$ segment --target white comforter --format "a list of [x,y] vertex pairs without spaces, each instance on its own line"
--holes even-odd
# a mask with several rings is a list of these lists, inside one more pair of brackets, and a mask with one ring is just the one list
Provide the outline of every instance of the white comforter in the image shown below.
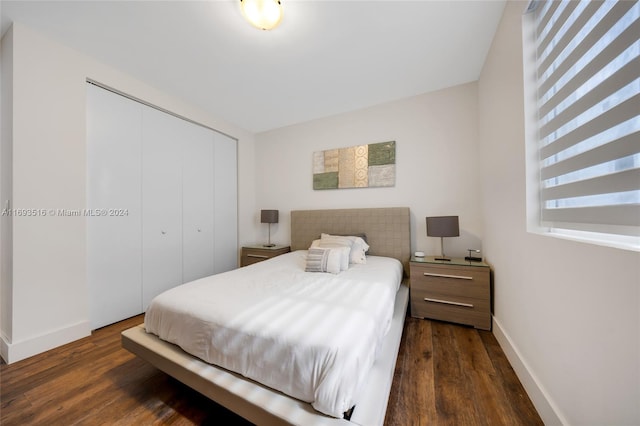
[[185,351],[208,362],[236,372],[303,401],[310,402],[316,410],[338,418],[357,402],[356,398],[373,363],[382,340],[389,328],[396,294],[402,278],[402,266],[396,259],[369,256],[366,265],[351,265],[348,270],[338,274],[304,272],[306,251],[296,251],[264,262],[194,281],[169,290],[153,299],[146,313],[145,326],[147,331],[181,347]]

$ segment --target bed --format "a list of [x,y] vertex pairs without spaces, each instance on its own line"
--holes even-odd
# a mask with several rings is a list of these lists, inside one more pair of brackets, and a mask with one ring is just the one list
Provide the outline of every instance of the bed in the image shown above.
[[[347,418],[338,418],[334,408],[324,408],[320,403],[320,409],[337,417],[330,417],[313,408],[311,404],[288,396],[269,387],[228,370],[206,362],[200,358],[207,359],[207,350],[203,348],[196,358],[175,345],[146,332],[143,324],[125,331],[122,336],[123,347],[148,361],[160,369],[256,424],[345,424],[374,425],[383,423],[408,300],[408,288],[403,284],[391,295],[389,323],[377,326],[389,331],[375,343],[377,356],[373,365],[359,381],[355,407]],[[300,250],[306,250],[321,233],[344,235],[365,234],[370,247],[369,252],[371,264],[375,264],[378,259],[390,258],[397,259],[406,271],[410,254],[409,208],[382,208],[378,209],[351,209],[295,211],[291,212],[291,247],[293,253],[270,260],[276,266],[290,261],[304,263]],[[202,286],[197,281],[184,286],[194,289]],[[359,268],[350,268],[344,274],[356,274]],[[249,266],[228,277],[241,276]],[[184,334],[184,330],[174,331],[174,335]],[[262,377],[256,377],[263,382],[269,380]],[[157,321],[151,315],[149,322]],[[403,268],[399,267],[401,277]],[[366,346],[373,346],[370,341]]]

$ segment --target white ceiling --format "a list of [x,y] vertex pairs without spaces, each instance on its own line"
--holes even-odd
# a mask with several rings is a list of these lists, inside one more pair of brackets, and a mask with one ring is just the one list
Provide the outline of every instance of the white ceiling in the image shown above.
[[281,25],[273,31],[256,30],[244,20],[239,9],[239,0],[185,1],[1,1],[1,29],[3,34],[13,21],[20,22],[170,94],[202,108],[249,131],[260,132],[477,80],[506,1],[372,1],[282,0],[284,15]]

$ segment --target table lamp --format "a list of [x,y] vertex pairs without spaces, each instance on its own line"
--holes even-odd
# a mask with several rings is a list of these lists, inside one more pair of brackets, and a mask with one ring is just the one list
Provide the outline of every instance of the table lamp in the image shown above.
[[270,228],[272,223],[278,223],[279,215],[279,210],[261,210],[261,223],[269,223],[269,237],[268,244],[262,245],[265,247],[273,247],[276,245],[271,243],[270,238]]
[[450,261],[451,259],[445,256],[444,250],[443,239],[445,237],[455,237],[459,236],[459,225],[458,216],[439,216],[435,217],[426,217],[427,236],[434,237],[441,237],[441,257],[435,259],[435,260],[446,261]]

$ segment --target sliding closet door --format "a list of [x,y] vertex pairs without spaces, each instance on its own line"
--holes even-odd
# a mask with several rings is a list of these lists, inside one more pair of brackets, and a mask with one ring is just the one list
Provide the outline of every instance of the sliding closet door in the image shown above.
[[215,230],[215,274],[237,268],[238,259],[237,226],[237,155],[236,140],[219,133],[214,134],[214,180],[215,190],[214,195],[215,212],[214,216]]
[[142,278],[143,309],[146,310],[151,299],[162,292],[182,283],[182,152],[181,145],[184,140],[185,128],[192,124],[149,107],[143,105],[142,126],[142,209],[143,213],[142,228],[143,253],[142,260],[143,273]]
[[183,180],[182,184],[183,196],[182,204],[183,212],[183,281],[186,282],[214,274],[214,131],[197,125],[192,125],[185,136],[183,146]]
[[87,249],[91,323],[93,329],[127,318],[145,311],[153,298],[162,292],[183,283],[237,267],[237,165],[236,143],[234,139],[98,87],[88,83],[88,128]]
[[142,312],[141,279],[142,275],[141,262],[141,121],[142,108],[140,104],[95,86],[88,83],[87,88],[88,105],[87,118],[87,260],[91,328],[95,329],[135,315]]

